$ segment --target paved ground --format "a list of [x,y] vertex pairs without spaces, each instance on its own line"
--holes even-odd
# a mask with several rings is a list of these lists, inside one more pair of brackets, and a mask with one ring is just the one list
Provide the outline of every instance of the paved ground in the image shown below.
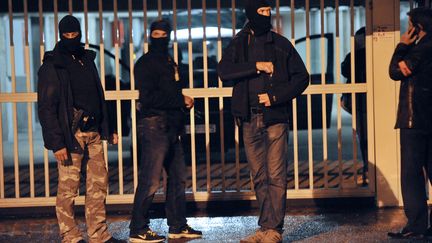
[[[403,210],[398,208],[386,209],[348,209],[329,209],[321,210],[314,208],[293,208],[288,210],[285,220],[284,242],[327,242],[331,243],[338,242],[410,242],[404,241],[389,240],[386,235],[389,230],[397,230],[405,224]],[[256,228],[257,217],[249,215],[215,217],[201,216],[188,218],[189,224],[203,231],[205,237],[201,239],[189,241],[194,243],[209,242],[238,242],[243,237],[253,232]],[[58,229],[55,218],[50,216],[45,218],[0,219],[0,242],[59,242]],[[110,230],[114,236],[123,239],[128,239],[129,215],[110,215],[108,220]],[[156,218],[151,221],[151,227],[157,232],[163,234],[167,233],[166,219]],[[83,217],[78,217],[80,225],[84,230]],[[186,242],[177,240],[170,243]]]

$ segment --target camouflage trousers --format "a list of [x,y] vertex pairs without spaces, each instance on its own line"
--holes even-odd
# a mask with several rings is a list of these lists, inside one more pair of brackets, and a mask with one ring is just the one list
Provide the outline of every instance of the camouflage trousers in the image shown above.
[[[82,132],[79,130],[74,134],[80,145],[88,156],[86,172],[85,216],[89,241],[97,243],[103,242],[107,240],[111,237],[108,231],[106,221],[105,201],[107,193],[107,171],[104,156],[102,143],[99,133],[95,132]],[[56,213],[62,238],[62,242],[74,243],[83,239],[74,217],[74,201],[78,194],[78,190],[80,183],[81,165],[85,154],[79,154],[71,153],[72,165],[65,166],[58,162],[58,189],[56,201]]]

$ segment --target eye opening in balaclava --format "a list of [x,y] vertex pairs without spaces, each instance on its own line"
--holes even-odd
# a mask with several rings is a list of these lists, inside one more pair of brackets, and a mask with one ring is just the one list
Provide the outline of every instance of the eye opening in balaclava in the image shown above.
[[265,34],[271,30],[272,29],[271,20],[271,14],[270,16],[266,16],[258,14],[257,10],[262,7],[271,7],[271,6],[267,0],[245,0],[245,11],[246,15],[249,20],[251,29],[252,29],[255,35],[259,36]]
[[[150,39],[151,47],[150,47],[152,51],[159,52],[164,54],[168,54],[168,46],[170,39],[171,29],[171,25],[169,21],[165,19],[160,19],[162,20],[157,20],[152,23],[150,29]],[[161,30],[166,32],[167,33],[167,37],[155,38],[153,38],[151,34],[154,30]]]
[[[81,50],[82,49],[81,44],[81,28],[78,19],[71,15],[65,15],[67,16],[63,17],[59,23],[59,27],[60,45],[63,49],[74,54],[78,54]],[[72,32],[76,32],[80,33],[74,38],[67,38],[62,34],[66,33],[70,33]]]

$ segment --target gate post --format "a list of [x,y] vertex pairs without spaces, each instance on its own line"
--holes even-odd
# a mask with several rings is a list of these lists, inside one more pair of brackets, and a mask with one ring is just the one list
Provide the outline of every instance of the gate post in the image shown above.
[[371,187],[375,186],[376,198],[376,203],[378,207],[392,206],[398,206],[402,205],[402,199],[400,191],[400,157],[399,130],[394,129],[396,118],[398,100],[399,82],[395,82],[390,79],[388,71],[389,64],[394,50],[400,39],[400,4],[399,0],[368,0],[366,4],[367,18],[367,61],[368,95],[368,121],[370,129],[368,129],[369,144],[368,145],[369,152]]

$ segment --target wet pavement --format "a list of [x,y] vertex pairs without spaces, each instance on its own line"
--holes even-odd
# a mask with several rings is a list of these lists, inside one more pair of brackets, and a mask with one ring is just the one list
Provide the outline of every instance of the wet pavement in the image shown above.
[[[314,208],[289,208],[285,220],[283,237],[285,242],[394,242],[411,242],[400,240],[389,240],[386,232],[398,230],[405,225],[405,219],[403,210],[399,208],[381,209],[356,208],[332,209],[321,210]],[[192,243],[211,242],[238,242],[242,238],[254,232],[257,226],[257,217],[250,215],[213,217],[203,216],[188,218],[188,223],[193,227],[203,231],[203,238],[187,241]],[[58,234],[58,227],[54,216],[34,218],[15,218],[0,219],[0,242],[60,242]],[[123,215],[108,215],[109,231],[117,238],[128,239],[129,214]],[[166,235],[168,230],[165,218],[153,218],[151,222],[151,228],[158,233]],[[85,231],[84,219],[81,215],[78,219],[80,227]],[[172,243],[188,242],[183,240],[169,240]]]

